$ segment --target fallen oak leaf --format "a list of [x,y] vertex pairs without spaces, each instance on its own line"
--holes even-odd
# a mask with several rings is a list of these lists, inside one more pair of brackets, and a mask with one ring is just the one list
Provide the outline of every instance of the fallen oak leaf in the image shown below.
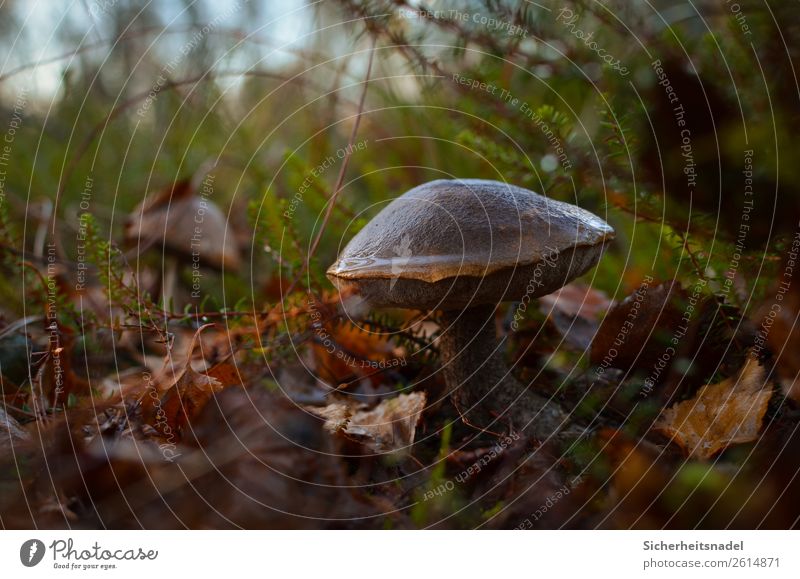
[[706,385],[699,390],[695,398],[678,403],[663,412],[654,429],[669,437],[686,451],[689,457],[707,459],[729,445],[750,442],[757,439],[772,392],[771,388],[766,386],[765,371],[755,358],[749,356],[738,376],[728,378],[719,383]]

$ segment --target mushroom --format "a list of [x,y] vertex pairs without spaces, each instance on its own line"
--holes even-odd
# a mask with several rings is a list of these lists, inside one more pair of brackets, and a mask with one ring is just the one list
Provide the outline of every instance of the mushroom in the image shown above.
[[240,252],[230,235],[226,238],[227,220],[221,209],[207,197],[204,181],[209,169],[201,169],[192,177],[177,182],[172,187],[149,196],[129,215],[125,228],[125,240],[127,244],[136,246],[136,251],[140,255],[154,245],[163,249],[165,256],[165,274],[162,283],[162,302],[167,306],[173,293],[178,264],[182,261],[189,267],[196,268],[201,265],[218,270],[238,270],[241,264]]
[[574,205],[550,199],[520,187],[487,179],[435,180],[412,189],[390,203],[349,242],[326,274],[343,295],[357,295],[368,307],[392,307],[441,311],[440,347],[444,380],[457,408],[472,424],[489,425],[498,418],[543,440],[566,426],[566,415],[559,405],[525,386],[513,376],[503,358],[503,344],[497,340],[495,321],[496,306],[505,301],[520,302],[518,312],[532,299],[554,292],[593,267],[614,235],[613,229],[597,216]]

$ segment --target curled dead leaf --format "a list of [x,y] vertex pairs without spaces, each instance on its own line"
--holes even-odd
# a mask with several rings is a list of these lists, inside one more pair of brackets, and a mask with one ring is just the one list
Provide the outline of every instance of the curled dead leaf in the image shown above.
[[313,407],[307,407],[312,413],[325,419],[324,428],[331,433],[336,433],[346,428],[349,421],[352,416],[353,411],[349,405],[342,403],[334,403],[321,408]]
[[220,382],[223,387],[234,385],[240,385],[244,386],[244,381],[237,366],[233,363],[229,362],[222,362],[206,370],[206,375]]
[[205,374],[192,369],[191,356],[203,330],[214,324],[209,324],[198,329],[191,342],[186,359],[177,371],[169,367],[155,382],[148,385],[141,397],[144,421],[156,429],[159,435],[173,441],[179,436],[181,431],[203,408],[212,396],[233,384],[240,383],[236,369],[230,363],[224,362],[209,369]]
[[160,399],[159,403],[153,404],[155,412],[153,426],[168,438],[172,432],[180,432],[185,425],[204,407],[212,395],[224,389],[223,384],[214,378],[196,371],[187,365],[174,382]]
[[370,410],[357,410],[344,403],[335,403],[322,408],[308,408],[314,413],[326,419],[325,428],[330,432],[341,432],[358,440],[373,451],[380,452],[392,452],[410,447],[414,443],[415,431],[427,398],[425,392],[413,392],[382,401],[378,406]]

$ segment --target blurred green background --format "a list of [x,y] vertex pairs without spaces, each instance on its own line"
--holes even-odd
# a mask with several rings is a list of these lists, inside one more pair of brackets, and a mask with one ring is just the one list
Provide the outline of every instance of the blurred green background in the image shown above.
[[[214,200],[228,217],[231,232],[253,266],[219,284],[204,284],[219,306],[247,299],[260,309],[260,288],[275,274],[277,249],[291,279],[310,243],[341,166],[339,160],[308,182],[289,220],[282,216],[313,170],[348,143],[374,38],[375,58],[357,141],[366,145],[351,156],[339,200],[316,256],[313,283],[323,285],[319,270],[334,259],[338,249],[379,207],[374,206],[423,181],[445,176],[503,179],[580,205],[605,217],[619,232],[616,244],[588,281],[617,299],[631,292],[646,274],[688,280],[701,269],[719,288],[737,241],[743,204],[745,150],[754,150],[755,225],[744,238],[742,261],[758,275],[739,275],[729,299],[746,305],[775,274],[782,240],[793,231],[800,168],[780,153],[798,129],[797,84],[790,64],[798,48],[784,44],[798,28],[798,12],[783,3],[767,9],[759,2],[740,2],[736,13],[719,2],[594,3],[438,2],[429,5],[381,1],[179,2],[89,1],[68,4],[11,1],[0,6],[4,52],[0,88],[6,128],[20,112],[3,181],[6,244],[31,251],[41,225],[56,218],[58,250],[64,260],[75,259],[75,237],[82,193],[90,189],[89,205],[101,236],[121,243],[124,219],[146,195],[194,174],[204,161],[216,162]],[[687,115],[696,185],[687,185],[680,129],[653,62],[659,60]],[[21,298],[14,275],[4,277],[5,309],[19,313]]]

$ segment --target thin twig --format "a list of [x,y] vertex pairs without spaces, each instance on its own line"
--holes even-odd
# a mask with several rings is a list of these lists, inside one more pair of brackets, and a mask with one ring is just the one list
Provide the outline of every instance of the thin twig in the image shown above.
[[709,281],[704,272],[704,269],[698,261],[695,255],[692,251],[689,245],[688,236],[682,232],[675,232],[681,240],[684,249],[689,257],[691,262],[697,273],[699,277],[705,281]]
[[372,40],[366,74],[357,113],[344,158],[341,165],[335,186],[319,229],[308,251],[306,259],[302,268],[287,291],[288,296],[311,265],[309,264],[318,246],[336,203],[341,190],[351,154],[362,116],[374,59],[377,37],[372,35]]

